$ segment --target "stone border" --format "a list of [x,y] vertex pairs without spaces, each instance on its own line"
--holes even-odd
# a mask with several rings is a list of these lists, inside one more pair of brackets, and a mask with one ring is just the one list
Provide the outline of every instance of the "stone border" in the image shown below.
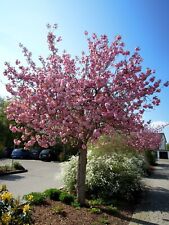
[[0,177],[3,176],[12,174],[16,174],[28,172],[28,170],[26,169],[24,170],[19,170],[13,171],[2,173],[0,173]]

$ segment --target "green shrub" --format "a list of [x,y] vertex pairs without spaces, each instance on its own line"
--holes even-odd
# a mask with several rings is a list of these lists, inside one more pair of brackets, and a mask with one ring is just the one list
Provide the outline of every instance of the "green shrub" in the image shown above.
[[19,162],[15,162],[11,165],[6,165],[0,166],[0,173],[3,173],[15,170],[24,170],[25,169]]
[[65,156],[64,152],[60,152],[58,156],[59,163],[60,162],[64,162],[66,158],[66,154]]
[[55,201],[59,200],[59,197],[61,193],[61,190],[53,188],[49,189],[47,189],[44,193],[45,197],[47,197]]
[[94,206],[98,206],[104,204],[103,200],[101,199],[93,199],[88,201],[89,205],[93,207]]
[[[143,158],[130,155],[120,154],[114,153],[111,155],[105,155],[97,157],[89,153],[88,155],[88,159],[86,175],[86,189],[89,195],[98,198],[108,199],[112,198],[133,199],[136,193],[140,191],[142,187],[141,184],[141,176],[143,173]],[[65,185],[68,191],[75,191],[76,189],[77,160],[77,157],[72,157],[67,168],[65,176]]]
[[14,169],[19,170],[24,170],[25,169],[21,164],[20,162],[13,162],[13,165]]
[[80,209],[80,204],[76,201],[75,201],[71,203],[71,207],[72,206],[77,209]]
[[59,199],[61,201],[65,203],[66,204],[70,205],[74,202],[74,198],[75,199],[73,195],[69,194],[66,192],[61,192]]
[[0,158],[3,158],[4,157],[4,153],[3,149],[0,148]]
[[77,171],[77,157],[73,156],[67,164],[65,168],[65,172],[64,181],[66,187],[69,192],[74,192],[76,188],[75,185],[76,187]]
[[4,172],[2,173],[7,172],[11,170],[11,166],[7,165],[2,165],[4,166],[0,166],[0,172]]
[[30,196],[32,196],[31,203],[33,205],[40,205],[45,203],[45,199],[46,199],[44,194],[39,192],[32,192],[24,196],[24,199],[28,201]]
[[117,208],[118,207],[110,206],[112,205],[108,206],[107,205],[107,209],[106,207],[108,213],[112,215],[114,215],[118,213],[119,212]]
[[155,152],[148,150],[146,151],[145,152],[145,159],[149,165],[156,165],[156,157]]
[[93,207],[90,209],[90,211],[91,213],[96,214],[100,214],[101,213],[101,209]]

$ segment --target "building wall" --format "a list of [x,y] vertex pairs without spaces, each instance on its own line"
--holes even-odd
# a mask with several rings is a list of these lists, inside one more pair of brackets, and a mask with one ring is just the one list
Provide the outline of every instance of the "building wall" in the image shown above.
[[162,138],[161,143],[159,147],[159,150],[166,150],[166,139],[164,135],[162,135]]

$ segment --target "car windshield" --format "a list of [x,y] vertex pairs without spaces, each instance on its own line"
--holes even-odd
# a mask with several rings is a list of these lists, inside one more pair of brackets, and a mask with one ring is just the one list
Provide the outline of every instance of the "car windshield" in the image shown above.
[[31,152],[40,152],[42,150],[38,149],[32,149]]
[[49,149],[45,149],[44,151],[43,149],[41,153],[45,153],[46,154],[50,152],[50,150]]
[[24,150],[22,149],[14,149],[13,152],[17,153],[18,152],[22,152]]

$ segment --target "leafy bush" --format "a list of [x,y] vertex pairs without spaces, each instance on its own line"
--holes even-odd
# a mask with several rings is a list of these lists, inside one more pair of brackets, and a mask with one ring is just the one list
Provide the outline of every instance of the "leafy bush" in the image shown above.
[[65,152],[60,152],[58,156],[59,163],[60,162],[64,162],[66,158],[65,154],[63,153]]
[[4,166],[0,166],[0,172],[4,173],[10,171],[11,170],[11,166],[7,165],[2,165]]
[[29,199],[30,201],[30,197],[31,195],[31,199],[30,204],[35,205],[40,205],[45,203],[45,195],[43,193],[37,192],[31,192],[30,194],[24,195],[24,199],[28,201]]
[[104,204],[103,200],[101,199],[93,199],[88,201],[89,205],[93,207],[94,206],[98,206]]
[[3,149],[0,148],[0,158],[3,158],[4,157],[4,153]]
[[0,188],[0,224],[5,225],[20,225],[27,224],[27,225],[31,224],[31,208],[29,202],[22,203],[18,200],[13,197],[12,193],[9,192],[4,185],[1,185]]
[[55,201],[59,200],[60,194],[61,194],[61,190],[53,188],[49,189],[47,189],[44,193],[45,197],[47,197]]
[[71,203],[71,207],[72,206],[77,209],[80,209],[80,203],[78,203],[75,199],[75,201]]
[[20,162],[14,162],[13,165],[14,169],[19,170],[24,170],[25,169],[21,164]]
[[75,185],[76,187],[77,172],[77,157],[73,156],[67,164],[65,168],[65,172],[64,181],[66,188],[69,192],[74,192],[76,189]]
[[156,165],[156,157],[155,152],[148,150],[146,151],[145,152],[145,159],[149,165]]
[[10,165],[6,165],[0,166],[0,173],[4,173],[9,172],[16,170],[24,170],[25,168],[18,162],[14,162],[14,163]]
[[90,210],[91,213],[96,214],[100,214],[101,213],[101,209],[99,208],[92,207]]
[[[140,191],[142,187],[141,184],[141,176],[143,173],[143,169],[144,161],[142,157],[138,157],[130,155],[120,154],[114,153],[110,155],[105,155],[97,157],[92,154],[88,154],[88,158],[86,178],[86,188],[88,193],[96,198],[108,199],[112,197],[115,198],[132,199],[136,193]],[[77,168],[77,158],[73,156],[68,165],[65,176],[65,185],[68,191],[75,191]]]
[[112,205],[108,206],[107,207],[106,209],[109,214],[114,215],[118,213],[118,211],[117,207],[111,206]]
[[74,201],[74,196],[70,194],[69,194],[66,192],[61,192],[59,199],[61,201],[69,205],[71,205]]

